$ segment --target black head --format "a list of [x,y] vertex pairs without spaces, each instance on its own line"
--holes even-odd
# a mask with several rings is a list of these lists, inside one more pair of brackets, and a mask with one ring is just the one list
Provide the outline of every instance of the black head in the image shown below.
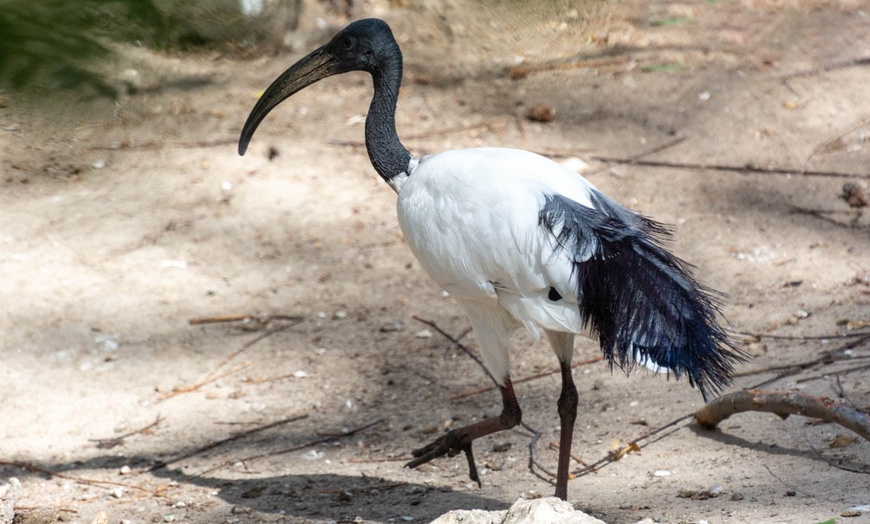
[[333,37],[331,41],[300,60],[287,70],[268,87],[251,112],[242,130],[239,145],[239,154],[243,156],[257,127],[269,112],[281,102],[306,87],[326,77],[353,71],[364,71],[375,75],[388,64],[397,62],[401,70],[401,53],[389,27],[384,21],[377,19],[364,19],[352,23]]

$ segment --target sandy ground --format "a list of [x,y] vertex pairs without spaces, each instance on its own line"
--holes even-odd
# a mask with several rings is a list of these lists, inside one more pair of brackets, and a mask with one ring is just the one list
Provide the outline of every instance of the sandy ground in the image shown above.
[[[115,103],[80,96],[27,98],[7,92],[0,114],[0,191],[1,478],[17,477],[17,513],[88,524],[103,511],[111,522],[424,522],[455,508],[505,509],[520,495],[551,494],[553,486],[527,471],[529,434],[517,430],[479,442],[476,456],[484,472],[482,489],[468,481],[463,457],[440,460],[413,471],[402,467],[410,451],[447,428],[499,412],[500,400],[493,391],[451,401],[451,396],[487,386],[486,376],[460,350],[413,316],[429,319],[457,337],[469,326],[454,303],[431,284],[404,244],[395,219],[395,194],[378,179],[359,145],[370,83],[361,73],[323,82],[286,102],[261,126],[246,157],[236,155],[236,137],[259,92],[301,54],[322,42],[344,22],[318,30],[311,16],[296,37],[300,47],[279,56],[244,60],[225,55],[181,57],[128,48],[110,70],[141,88]],[[856,407],[870,406],[868,371],[849,372],[870,355],[867,339],[852,338],[870,318],[870,221],[838,197],[846,177],[801,175],[803,170],[870,176],[870,67],[842,62],[869,56],[870,10],[859,2],[772,2],[745,0],[636,3],[505,19],[457,3],[415,4],[410,8],[362,10],[389,19],[406,54],[406,80],[397,117],[401,135],[414,153],[483,144],[518,147],[588,162],[587,177],[614,198],[675,228],[674,251],[697,266],[699,279],[728,295],[723,308],[735,331],[781,336],[742,342],[753,357],[742,373],[809,361],[828,351],[842,360],[810,367],[765,387],[849,399]],[[849,508],[870,504],[870,444],[836,425],[747,413],[730,419],[715,433],[682,423],[634,453],[568,485],[574,505],[612,524],[632,523],[647,517],[663,522],[870,522],[867,511],[846,519]],[[702,398],[686,384],[640,374],[627,377],[599,362],[575,369],[581,400],[574,454],[589,462],[605,456],[616,439],[627,441],[701,407]],[[526,423],[542,432],[538,458],[555,469],[557,375],[517,385]],[[522,334],[515,336],[514,376],[520,378],[556,368],[550,349]],[[592,157],[633,157],[663,147],[642,160],[786,169],[784,174],[603,163]],[[537,70],[513,80],[504,67],[544,65],[578,56],[590,66]],[[265,327],[254,322],[191,325],[188,320],[226,315],[276,316]],[[538,102],[555,108],[555,121],[539,124],[517,116]],[[596,357],[595,343],[579,341],[576,360]],[[775,374],[739,376],[735,387],[752,386]],[[685,494],[712,488],[721,496],[698,501]]]

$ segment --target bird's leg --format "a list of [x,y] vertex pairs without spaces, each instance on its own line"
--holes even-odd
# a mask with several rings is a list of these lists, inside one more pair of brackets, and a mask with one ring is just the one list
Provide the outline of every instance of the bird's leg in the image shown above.
[[559,452],[555,496],[563,500],[567,500],[567,484],[569,477],[569,469],[574,426],[577,414],[578,400],[578,394],[574,382],[570,362],[560,362],[562,381],[562,390],[557,405],[560,418],[560,433]]
[[406,467],[413,468],[445,455],[452,457],[461,452],[465,453],[469,467],[469,475],[471,480],[481,484],[472,453],[472,442],[476,439],[500,431],[509,429],[521,423],[521,410],[513,390],[511,380],[507,379],[504,386],[500,386],[503,403],[503,409],[500,416],[488,418],[473,424],[454,429],[422,448],[414,450],[411,454],[416,458],[406,464]]

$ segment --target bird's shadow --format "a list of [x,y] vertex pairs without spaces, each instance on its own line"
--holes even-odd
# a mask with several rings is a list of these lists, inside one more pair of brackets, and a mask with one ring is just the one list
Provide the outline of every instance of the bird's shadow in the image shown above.
[[[48,464],[28,462],[34,468],[18,468],[9,463],[0,466],[0,474],[3,478],[28,476],[50,478],[47,472],[69,475],[71,471],[94,470],[117,470],[127,464],[136,469],[143,468],[141,474],[181,484],[209,489],[211,495],[223,500],[230,505],[234,514],[259,513],[286,517],[292,519],[326,519],[332,521],[374,521],[378,522],[403,521],[428,522],[451,510],[462,509],[503,510],[511,504],[474,492],[458,491],[442,486],[435,487],[417,483],[398,481],[376,476],[314,473],[261,476],[254,478],[223,478],[213,475],[200,475],[194,472],[188,473],[185,468],[161,467],[150,470],[146,468],[154,463],[152,458],[104,455],[81,461]],[[126,480],[136,485],[135,474]]]

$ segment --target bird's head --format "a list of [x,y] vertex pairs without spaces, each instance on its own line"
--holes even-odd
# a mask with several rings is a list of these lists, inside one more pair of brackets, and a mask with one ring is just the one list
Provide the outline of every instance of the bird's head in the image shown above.
[[398,59],[401,64],[401,54],[389,27],[384,21],[377,19],[363,19],[352,23],[332,38],[329,42],[298,61],[277,78],[265,91],[251,112],[242,130],[239,145],[239,154],[244,155],[250,141],[259,124],[274,107],[300,90],[326,77],[353,71],[363,71],[375,74],[386,61]]

